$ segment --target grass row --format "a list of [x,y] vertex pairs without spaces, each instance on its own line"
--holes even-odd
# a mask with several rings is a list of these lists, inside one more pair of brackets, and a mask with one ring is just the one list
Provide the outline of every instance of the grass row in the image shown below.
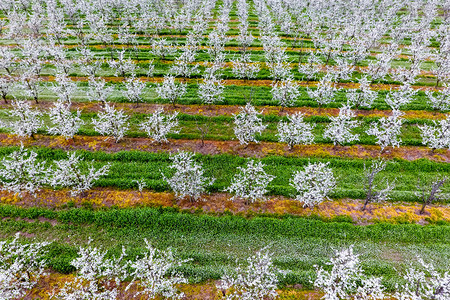
[[[209,117],[198,115],[178,114],[179,125],[178,128],[181,132],[169,134],[168,137],[175,139],[202,139],[202,133],[200,129],[206,133],[203,138],[209,140],[217,140],[224,141],[235,140],[233,117],[225,116]],[[432,121],[424,119],[405,119],[401,135],[398,136],[402,141],[401,145],[412,146],[421,146],[422,142],[421,131],[418,126],[424,124],[433,125]],[[271,115],[261,117],[263,124],[268,125],[261,135],[257,135],[258,140],[262,141],[275,142],[279,142],[277,125],[281,121],[288,121],[287,117],[282,117]],[[359,140],[349,144],[353,144],[376,145],[376,138],[365,133],[369,128],[373,127],[372,123],[378,123],[379,118],[373,117],[358,117],[359,126],[351,131],[360,135]],[[303,118],[306,122],[316,126],[313,131],[315,138],[314,143],[332,143],[331,140],[323,138],[323,134],[330,123],[329,117],[312,116]],[[129,119],[129,129],[125,135],[129,137],[147,137],[147,134],[139,128],[148,118],[149,114],[132,114]],[[99,136],[92,123],[92,119],[98,119],[97,114],[93,113],[82,113],[81,118],[85,123],[80,129],[78,134],[90,136]],[[43,119],[44,123],[43,129],[39,130],[39,133],[46,134],[45,128],[54,126],[49,119],[48,115],[44,115]],[[6,122],[14,120],[4,111],[0,111],[0,120]]]
[[[109,174],[97,181],[96,186],[103,187],[112,187],[122,189],[136,189],[137,185],[133,180],[143,179],[147,185],[148,189],[156,191],[167,191],[171,189],[164,180],[161,173],[169,176],[174,173],[169,167],[171,163],[168,153],[152,153],[133,151],[126,151],[114,153],[77,151],[86,161],[94,161],[94,165],[99,167],[107,163],[112,164]],[[363,185],[365,181],[364,171],[364,164],[369,164],[370,160],[330,158],[326,159],[316,158],[302,158],[270,156],[260,159],[265,165],[266,172],[277,177],[268,186],[269,194],[291,197],[295,196],[295,190],[289,185],[289,181],[294,171],[302,170],[308,162],[328,162],[333,171],[338,183],[336,189],[330,196],[337,199],[344,198],[363,199],[365,195]],[[450,164],[434,162],[424,159],[413,161],[394,160],[389,162],[387,168],[378,175],[377,182],[387,179],[391,181],[396,180],[396,186],[392,194],[392,201],[418,201],[415,191],[418,178],[427,183],[450,172]],[[230,185],[233,176],[237,171],[238,166],[245,166],[249,159],[241,157],[228,155],[196,155],[196,160],[204,166],[206,176],[217,178],[215,182],[207,191],[216,192],[222,191]],[[35,148],[39,160],[45,160],[49,163],[54,160],[63,159],[67,157],[64,151],[50,148]],[[1,147],[0,152],[0,158],[5,157],[18,147]],[[442,189],[447,196],[450,192],[448,184]],[[442,203],[449,203],[443,196]],[[86,163],[83,168],[87,168]]]
[[0,234],[4,237],[12,236],[19,231],[35,237],[39,240],[55,241],[48,247],[50,251],[47,257],[51,269],[61,273],[68,273],[75,270],[68,264],[76,256],[77,246],[86,244],[89,238],[93,239],[92,245],[109,250],[109,255],[118,255],[124,245],[131,258],[143,252],[143,239],[147,238],[153,245],[159,248],[173,247],[178,257],[194,259],[179,269],[193,282],[200,282],[210,279],[219,279],[225,271],[231,271],[237,262],[244,263],[247,256],[261,248],[267,246],[272,253],[275,265],[288,271],[287,276],[281,280],[281,285],[302,284],[304,288],[312,288],[310,280],[315,278],[315,265],[327,267],[325,263],[335,249],[355,244],[355,251],[360,254],[365,272],[371,275],[384,276],[383,283],[388,289],[393,290],[396,283],[402,283],[399,272],[403,272],[418,255],[424,257],[426,261],[433,261],[439,270],[445,270],[450,262],[450,225],[434,225],[424,226],[408,224],[394,225],[382,223],[366,226],[356,226],[342,220],[325,222],[314,218],[304,218],[292,217],[276,218],[263,216],[247,219],[243,217],[226,215],[221,217],[180,212],[171,208],[113,209],[98,211],[82,209],[71,209],[59,211],[37,208],[26,209],[1,205],[0,210]]
[[[217,103],[219,105],[244,105],[250,101],[252,105],[265,106],[278,106],[279,102],[274,100],[271,91],[271,87],[263,86],[252,86],[228,85],[224,87],[223,100]],[[402,110],[419,110],[434,111],[426,94],[422,91],[418,91],[411,102],[401,107]],[[186,93],[175,103],[185,105],[200,104],[204,104],[198,94],[199,85],[195,83],[188,83]],[[156,90],[156,84],[152,83],[148,83],[141,96],[143,103],[169,103],[169,101],[160,98]],[[317,101],[309,97],[306,87],[299,87],[299,98],[294,102],[294,107],[319,107]],[[108,101],[122,103],[129,103],[129,101],[122,93],[125,89],[125,85],[118,83],[110,83],[106,85],[114,88],[113,93],[108,97]],[[369,109],[388,110],[392,109],[385,101],[388,91],[378,91],[378,96],[370,108],[361,107],[360,109],[371,110]],[[339,108],[347,103],[347,89],[336,92],[333,102],[320,106],[324,108]],[[87,95],[88,91],[87,82],[78,83],[78,90],[73,96],[73,101],[85,102],[97,99],[89,99]],[[38,97],[42,101],[58,99],[51,89],[51,83],[46,83],[42,85],[42,90]],[[10,99],[14,97],[18,99],[23,99],[23,94],[17,91],[11,93],[7,98]],[[317,89],[314,86],[311,90]]]

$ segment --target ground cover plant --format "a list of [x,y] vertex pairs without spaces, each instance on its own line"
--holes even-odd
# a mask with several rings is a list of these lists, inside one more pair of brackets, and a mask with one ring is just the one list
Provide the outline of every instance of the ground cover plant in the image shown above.
[[447,0],[413,1],[389,0],[352,1],[242,0],[79,0],[3,0],[0,9],[0,299],[357,299],[450,300],[450,181],[450,5]]

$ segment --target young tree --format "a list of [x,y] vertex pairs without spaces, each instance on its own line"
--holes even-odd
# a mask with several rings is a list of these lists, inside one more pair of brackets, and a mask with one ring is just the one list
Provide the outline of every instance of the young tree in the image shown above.
[[172,163],[169,167],[170,169],[174,169],[175,171],[171,178],[168,178],[162,173],[163,178],[169,185],[174,192],[176,197],[180,199],[187,197],[192,201],[199,200],[205,191],[206,187],[212,185],[215,180],[214,178],[210,179],[204,176],[204,171],[201,164],[197,164],[193,159],[194,153],[182,151],[177,154],[170,156]]
[[[397,292],[393,295],[396,299],[406,299],[419,300],[424,299],[445,300],[450,298],[450,274],[448,271],[440,272],[431,264],[426,264],[421,257],[416,258],[424,269],[420,270],[411,266],[406,272],[403,277],[406,283],[399,287],[397,284],[396,288]],[[449,269],[447,265],[447,270]]]
[[434,150],[435,149],[447,148],[450,149],[450,119],[447,115],[447,118],[442,120],[437,121],[437,122],[433,120],[433,125],[429,125],[425,124],[422,126],[418,126],[421,131],[422,143],[427,146]]
[[377,97],[377,92],[370,89],[370,82],[367,78],[366,76],[365,76],[358,80],[360,85],[359,91],[358,89],[353,89],[351,90],[346,94],[348,102],[349,103],[356,106],[357,107],[365,107],[370,108]]
[[437,111],[439,110],[441,111],[445,111],[450,109],[450,85],[446,83],[444,85],[444,89],[440,92],[436,94],[429,90],[425,91],[425,95],[426,94],[433,109]]
[[140,128],[146,132],[148,136],[152,138],[156,143],[168,142],[167,138],[167,134],[172,133],[179,133],[180,129],[175,129],[178,125],[178,121],[177,117],[179,112],[175,112],[172,114],[164,114],[164,108],[158,108],[145,122],[140,125]]
[[399,147],[401,140],[400,136],[403,121],[404,120],[400,118],[403,113],[401,111],[393,109],[392,112],[392,116],[386,117],[388,118],[383,117],[379,119],[379,123],[372,123],[369,130],[365,131],[369,135],[374,135],[377,139],[376,144],[380,145],[382,151],[389,146],[395,147]]
[[46,161],[38,162],[36,152],[25,150],[22,144],[20,148],[1,160],[0,171],[0,184],[2,185],[2,189],[12,193],[20,197],[22,197],[24,193],[28,193],[36,197],[36,192],[39,191],[42,186],[48,183],[48,177],[49,173],[46,167]]
[[244,53],[240,57],[233,61],[232,62],[232,71],[234,75],[238,78],[245,79],[243,80],[248,80],[256,77],[260,70],[260,66],[259,64],[252,61],[250,57],[250,54]]
[[352,130],[358,126],[358,121],[353,119],[355,116],[354,112],[347,106],[343,106],[340,110],[339,115],[336,117],[330,116],[331,123],[327,126],[323,136],[324,138],[328,138],[333,141],[334,145],[339,144],[349,143],[353,141],[357,141],[359,138],[359,134],[353,134]]
[[50,109],[50,114],[49,112],[50,119],[54,125],[54,127],[48,127],[48,133],[52,135],[59,135],[63,136],[67,139],[73,139],[74,136],[78,131],[81,126],[86,123],[81,119],[81,111],[77,110],[76,114],[73,114],[70,110],[71,102],[67,103],[63,101],[59,100],[54,103],[54,107]]
[[328,104],[334,101],[335,94],[337,90],[334,86],[333,77],[327,74],[320,80],[315,90],[307,89],[307,94],[308,92],[309,97],[318,102],[319,106],[321,106],[325,104]]
[[297,194],[296,199],[304,203],[304,207],[308,206],[311,209],[322,202],[323,202],[326,197],[328,200],[328,194],[336,188],[336,181],[332,169],[327,165],[330,163],[323,163],[320,162],[316,163],[309,163],[303,171],[298,171],[294,172],[293,176],[290,180],[290,185],[296,190]]
[[0,77],[0,95],[3,100],[6,103],[4,104],[8,104],[7,96],[9,95],[12,90],[15,83],[14,79],[11,76],[7,75],[8,76]]
[[224,85],[222,80],[214,76],[212,76],[208,78],[205,78],[203,82],[199,84],[199,88],[198,92],[199,96],[203,103],[208,104],[208,105],[223,101],[223,97]]
[[138,80],[133,73],[133,75],[125,80],[125,89],[124,94],[128,100],[129,101],[135,103],[137,108],[139,104],[139,102],[143,102],[142,95],[144,89],[145,89],[146,85],[145,83]]
[[118,298],[119,294],[119,287],[123,278],[127,275],[126,268],[127,264],[122,262],[126,255],[123,247],[120,257],[106,258],[107,252],[89,245],[87,248],[80,247],[78,253],[78,257],[71,261],[71,265],[77,269],[77,273],[71,280],[67,281],[57,294],[53,293],[51,298],[62,299],[76,299],[113,300]]
[[119,52],[118,51],[118,56],[117,60],[109,60],[108,63],[111,68],[115,70],[115,74],[116,78],[118,76],[125,77],[127,73],[132,73],[136,70],[136,65],[134,64],[130,58],[125,60],[124,56],[125,52],[125,49]]
[[316,124],[305,123],[303,119],[304,115],[301,113],[297,113],[292,115],[287,115],[288,122],[280,121],[278,125],[278,131],[277,136],[279,137],[279,141],[287,143],[290,150],[294,145],[301,144],[312,144],[314,141],[314,136],[312,132]]
[[220,283],[216,285],[218,289],[221,289],[224,295],[224,299],[231,300],[240,300],[273,299],[278,298],[278,294],[276,290],[278,283],[278,276],[281,272],[278,268],[274,266],[269,252],[265,249],[262,249],[253,256],[248,258],[247,261],[248,265],[246,266],[239,265],[232,274],[225,274],[222,278]]
[[240,198],[245,200],[247,205],[260,199],[264,199],[264,195],[267,191],[266,186],[276,177],[266,173],[263,168],[265,166],[260,161],[256,162],[253,160],[249,160],[246,167],[238,167],[239,173],[235,174],[232,181],[230,186],[225,190],[235,194],[231,199]]
[[85,165],[82,158],[74,153],[67,152],[68,158],[63,160],[55,161],[55,169],[51,169],[52,175],[50,181],[50,185],[54,187],[62,187],[71,189],[71,196],[84,195],[87,191],[91,189],[95,182],[102,176],[106,176],[109,172],[111,166],[109,163],[98,169],[94,167],[93,163]]
[[88,96],[90,101],[98,101],[102,103],[102,106],[106,106],[107,100],[107,99],[114,89],[112,86],[106,86],[106,83],[104,79],[98,80],[97,80],[93,77],[89,77],[88,90]]
[[125,115],[122,110],[115,110],[114,106],[110,106],[109,103],[105,103],[103,111],[98,113],[98,120],[94,119],[92,122],[96,131],[103,135],[112,136],[115,140],[116,144],[123,138],[125,133],[128,131],[128,116]]
[[326,300],[349,299],[374,300],[385,298],[384,289],[381,284],[381,278],[371,277],[367,277],[361,268],[360,263],[359,256],[353,253],[353,246],[335,252],[335,256],[331,258],[331,262],[326,264],[333,266],[329,272],[320,267],[319,269],[316,265],[317,272],[317,276],[314,282],[314,286],[322,290],[326,294],[321,298]]
[[277,101],[282,108],[295,105],[295,101],[299,98],[299,88],[298,84],[294,82],[291,78],[289,78],[281,81],[274,81],[272,84],[272,88],[271,92],[274,100]]
[[40,243],[18,243],[19,233],[17,233],[12,241],[0,241],[0,291],[1,299],[17,299],[25,297],[36,285],[42,276],[45,275],[46,261],[44,257],[48,252],[44,249],[49,243],[44,242]]
[[165,76],[164,79],[163,83],[156,88],[156,90],[160,98],[167,100],[175,107],[176,105],[176,101],[183,96],[186,92],[186,84],[180,83],[175,82],[175,77],[171,76]]
[[386,178],[385,184],[385,188],[380,189],[378,184],[375,183],[375,178],[379,172],[383,171],[386,167],[386,162],[382,161],[373,161],[369,168],[364,164],[364,176],[366,180],[364,184],[364,189],[366,194],[366,198],[363,206],[361,211],[364,211],[369,203],[376,202],[381,202],[389,199],[391,191],[395,188],[395,182],[389,182]]
[[306,64],[302,64],[301,61],[299,62],[298,71],[300,74],[304,74],[303,79],[305,79],[309,81],[315,78],[316,74],[320,73],[322,69],[321,68],[321,62],[319,57],[312,52],[310,52]]
[[130,283],[126,287],[125,291],[129,290],[132,286],[138,287],[139,291],[136,295],[144,295],[151,299],[160,296],[166,299],[181,299],[185,296],[180,290],[179,292],[177,285],[188,283],[187,279],[181,274],[176,272],[174,269],[181,266],[185,263],[191,260],[180,260],[175,258],[174,255],[170,249],[164,251],[153,248],[145,238],[146,250],[143,255],[136,258],[136,261],[130,263],[129,265],[132,270],[129,275],[132,278]]
[[153,54],[161,59],[165,59],[167,56],[172,55],[176,52],[176,48],[172,45],[165,39],[160,38],[162,39],[154,39],[152,42],[152,52]]
[[53,92],[55,92],[59,99],[65,102],[66,102],[70,103],[73,95],[77,90],[77,85],[67,76],[63,73],[57,73],[55,77],[56,83],[57,84],[52,87]]
[[13,109],[8,112],[10,116],[17,120],[2,125],[12,129],[13,134],[23,137],[30,137],[34,138],[34,134],[43,126],[43,122],[41,118],[42,114],[37,110],[31,110],[31,104],[27,101],[18,101],[20,100],[12,102]]
[[262,120],[257,116],[260,113],[248,102],[245,107],[241,107],[239,114],[233,114],[235,127],[234,128],[234,132],[241,144],[248,145],[249,142],[258,142],[255,137],[256,132],[260,134],[267,126],[262,124]]
[[400,107],[407,104],[411,102],[413,97],[416,93],[416,91],[412,89],[410,84],[404,84],[397,90],[392,91],[392,89],[387,95],[386,93],[386,98],[385,100],[388,105],[394,110],[400,110]]
[[421,182],[420,178],[419,178],[417,186],[418,191],[416,192],[416,196],[418,196],[420,200],[423,204],[419,214],[424,214],[426,206],[431,204],[436,201],[439,201],[442,196],[444,196],[441,189],[448,179],[448,177],[444,177],[435,179],[431,184],[431,185]]

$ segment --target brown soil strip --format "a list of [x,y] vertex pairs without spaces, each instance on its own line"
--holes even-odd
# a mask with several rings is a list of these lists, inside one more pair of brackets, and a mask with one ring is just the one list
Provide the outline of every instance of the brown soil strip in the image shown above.
[[303,207],[303,203],[298,201],[280,196],[267,197],[265,201],[247,204],[242,200],[231,200],[231,195],[224,193],[216,193],[203,196],[203,201],[191,202],[187,200],[175,200],[173,193],[158,193],[144,190],[142,194],[137,191],[112,189],[108,188],[96,188],[91,190],[83,197],[71,197],[69,191],[41,190],[36,197],[29,195],[19,198],[5,191],[0,192],[1,203],[29,207],[42,206],[52,208],[59,208],[70,201],[76,206],[91,205],[96,208],[109,207],[115,206],[120,208],[137,207],[157,207],[161,206],[168,207],[177,207],[184,210],[201,210],[206,213],[221,214],[227,212],[248,216],[256,216],[262,213],[280,215],[287,215],[306,216],[317,215],[328,219],[338,216],[348,216],[355,224],[364,225],[381,221],[397,223],[406,221],[411,223],[426,224],[430,221],[436,221],[441,220],[450,221],[450,205],[441,206],[433,205],[429,206],[423,215],[418,214],[422,205],[415,203],[397,203],[369,204],[365,211],[361,211],[363,201],[359,200],[345,199],[333,201],[325,201],[313,209]]
[[69,151],[75,150],[102,151],[112,153],[120,151],[130,151],[135,150],[155,153],[164,152],[174,153],[180,151],[190,151],[206,155],[230,154],[245,157],[283,156],[288,157],[333,157],[367,159],[381,158],[390,159],[396,158],[411,161],[423,158],[439,162],[450,162],[450,150],[437,150],[433,152],[428,148],[407,146],[386,150],[380,153],[380,147],[371,145],[335,146],[328,144],[298,145],[291,150],[283,143],[268,142],[252,143],[247,146],[240,145],[238,141],[221,141],[205,140],[203,146],[201,140],[172,139],[168,144],[155,144],[148,138],[125,138],[116,144],[112,138],[97,136],[77,136],[72,140],[66,140],[62,137],[36,135],[36,139],[19,137],[6,134],[0,134],[0,146],[8,146],[17,145],[44,147]]

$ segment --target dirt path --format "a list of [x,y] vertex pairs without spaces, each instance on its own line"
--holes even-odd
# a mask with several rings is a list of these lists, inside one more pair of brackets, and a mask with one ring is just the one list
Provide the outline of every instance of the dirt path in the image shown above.
[[325,157],[358,158],[364,159],[368,158],[403,159],[411,161],[423,158],[439,162],[450,162],[450,150],[437,150],[433,153],[429,148],[407,146],[386,150],[380,154],[380,146],[365,145],[343,146],[334,146],[329,144],[297,145],[290,151],[285,143],[262,142],[249,144],[246,148],[237,141],[219,141],[205,140],[203,146],[201,140],[172,139],[168,144],[155,144],[148,138],[125,138],[117,144],[113,139],[99,136],[75,136],[75,140],[66,140],[60,137],[36,135],[36,139],[28,138],[20,138],[16,136],[5,134],[0,134],[0,146],[6,146],[19,145],[30,146],[47,147],[56,149],[73,150],[103,151],[111,153],[121,151],[128,151],[135,150],[155,153],[162,152],[168,152],[172,153],[183,150],[207,155],[228,154],[246,157],[263,157],[273,155],[291,157]]
[[450,221],[450,205],[430,205],[422,216],[419,212],[421,207],[419,203],[395,203],[369,204],[365,212],[361,211],[363,202],[359,200],[346,199],[331,201],[325,201],[313,209],[303,207],[303,203],[298,201],[280,196],[268,196],[265,201],[247,204],[242,200],[231,201],[231,194],[221,193],[215,193],[202,196],[204,201],[192,202],[185,200],[175,200],[173,193],[158,193],[144,190],[141,195],[137,190],[119,190],[108,188],[96,188],[89,191],[85,197],[71,197],[68,191],[41,190],[36,197],[26,196],[20,199],[4,191],[0,192],[1,203],[17,205],[24,207],[42,206],[52,208],[58,208],[71,201],[76,206],[88,205],[97,208],[114,206],[119,208],[138,207],[157,207],[161,206],[168,207],[177,207],[181,209],[194,211],[199,209],[207,213],[220,214],[227,212],[248,216],[255,216],[262,213],[280,215],[286,214],[300,216],[307,216],[316,215],[328,219],[338,216],[346,216],[356,224],[365,225],[380,221],[393,222],[408,222],[420,224],[427,224],[430,220],[435,221],[441,220]]

